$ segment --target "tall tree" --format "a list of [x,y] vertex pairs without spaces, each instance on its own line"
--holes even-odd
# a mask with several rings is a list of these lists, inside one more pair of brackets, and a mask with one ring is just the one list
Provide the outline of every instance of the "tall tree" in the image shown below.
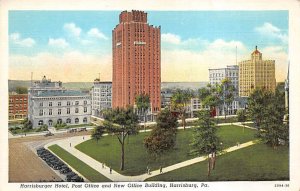
[[185,131],[186,122],[185,119],[186,119],[187,115],[188,106],[192,97],[193,97],[193,92],[190,90],[181,90],[179,89],[172,95],[171,100],[171,107],[172,111],[178,112],[180,117],[182,121],[182,124]]
[[103,126],[98,126],[94,127],[94,128],[91,135],[92,139],[95,139],[97,141],[97,145],[99,140],[101,137],[102,137],[105,131],[105,127]]
[[207,176],[210,176],[211,170],[215,168],[216,159],[217,153],[221,151],[222,147],[220,139],[217,135],[217,129],[211,117],[210,116],[210,112],[206,110],[200,110],[198,114],[199,119],[198,122],[198,126],[195,127],[191,144],[190,145],[192,148],[190,152],[193,154],[199,155],[204,154],[208,155],[208,171]]
[[138,133],[137,129],[138,121],[138,117],[134,111],[133,107],[129,107],[125,108],[119,108],[113,109],[104,113],[104,117],[105,121],[104,120],[104,125],[110,133],[113,133],[117,138],[121,146],[121,161],[120,170],[124,171],[125,150],[125,142],[126,138],[130,135],[136,134]]
[[198,91],[198,96],[201,102],[204,106],[208,106],[210,110],[211,115],[215,109],[222,103],[221,98],[220,99],[222,92],[222,87],[218,84],[214,85],[208,84],[207,87],[200,88]]
[[267,107],[272,104],[271,100],[272,96],[272,92],[266,91],[262,89],[255,89],[250,95],[248,99],[248,106],[247,111],[249,115],[252,119],[257,127],[260,128],[261,122],[262,121]]
[[144,118],[144,130],[146,125],[147,119],[147,117],[146,117],[148,110],[150,107],[150,99],[149,95],[145,94],[140,94],[142,95],[137,95],[135,99],[136,105],[138,109],[139,114],[141,114]]
[[237,112],[237,117],[238,121],[242,123],[243,127],[243,133],[245,129],[245,122],[247,118],[246,112],[245,109],[239,109]]
[[248,103],[248,109],[250,114],[256,122],[260,130],[257,131],[257,135],[262,141],[271,146],[275,149],[279,146],[282,141],[288,144],[289,138],[289,131],[288,124],[284,123],[283,119],[285,112],[284,97],[284,93],[276,89],[275,93],[264,90],[256,90],[250,95]]
[[165,152],[171,149],[175,146],[176,139],[176,135],[178,123],[176,118],[172,114],[169,110],[166,109],[161,111],[158,115],[156,122],[157,122],[157,126],[151,131],[151,134],[144,139],[144,144],[150,154],[156,157]]
[[232,84],[231,80],[227,78],[226,78],[222,80],[220,89],[221,91],[221,99],[223,102],[223,107],[225,118],[226,121],[226,118],[228,110],[228,105],[232,103],[234,100],[234,93],[235,89],[233,85]]

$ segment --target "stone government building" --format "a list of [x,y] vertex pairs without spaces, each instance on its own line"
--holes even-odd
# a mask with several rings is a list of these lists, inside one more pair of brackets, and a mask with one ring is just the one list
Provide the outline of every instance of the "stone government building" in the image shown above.
[[67,125],[82,124],[86,124],[90,123],[91,109],[91,96],[87,93],[83,93],[80,91],[71,90],[67,90],[63,87],[61,82],[52,82],[44,76],[42,80],[34,82],[31,86],[28,91],[28,118],[32,123],[34,129],[45,124],[49,127],[59,124],[66,123]]

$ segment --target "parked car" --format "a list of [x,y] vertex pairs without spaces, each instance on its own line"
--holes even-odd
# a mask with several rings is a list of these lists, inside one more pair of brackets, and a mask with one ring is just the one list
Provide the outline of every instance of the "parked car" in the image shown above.
[[54,134],[49,131],[44,135],[45,137],[49,136],[53,136]]

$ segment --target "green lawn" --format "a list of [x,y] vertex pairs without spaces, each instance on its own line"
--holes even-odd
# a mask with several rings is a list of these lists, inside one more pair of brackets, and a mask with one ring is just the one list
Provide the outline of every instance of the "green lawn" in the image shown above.
[[111,180],[107,178],[89,166],[62,148],[57,145],[53,145],[49,147],[50,150],[56,154],[67,163],[72,167],[78,171],[80,173],[86,178],[92,182],[111,182]]
[[213,171],[209,179],[207,177],[207,161],[205,161],[186,167],[172,171],[168,173],[153,177],[146,181],[214,181],[226,181],[259,180],[289,180],[289,151],[288,147],[281,146],[276,150],[261,143],[256,145],[245,148],[229,153],[223,155],[217,158],[216,167]]
[[[75,147],[98,161],[106,163],[107,165],[111,165],[113,169],[124,175],[137,175],[145,173],[147,165],[149,166],[151,170],[158,169],[160,165],[167,166],[190,159],[196,157],[189,155],[190,146],[189,148],[190,141],[192,137],[192,129],[187,129],[185,130],[179,130],[177,136],[177,140],[175,149],[163,155],[159,158],[155,159],[149,155],[143,145],[143,140],[146,135],[149,135],[149,133],[141,133],[135,136],[130,136],[126,142],[125,149],[125,170],[121,172],[119,169],[120,165],[120,158],[121,150],[120,145],[116,137],[111,135],[104,137],[100,139],[98,145],[95,140],[91,140],[81,143]],[[224,126],[219,128],[218,134],[219,134],[223,142],[225,148],[236,145],[237,142],[243,143],[254,139],[255,130],[246,129],[243,134],[243,128],[238,126]]]

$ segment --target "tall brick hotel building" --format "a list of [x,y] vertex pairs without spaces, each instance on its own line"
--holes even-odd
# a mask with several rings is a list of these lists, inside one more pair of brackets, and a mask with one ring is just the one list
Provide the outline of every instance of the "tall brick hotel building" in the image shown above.
[[120,107],[125,107],[128,105],[134,105],[136,95],[143,94],[147,94],[150,96],[151,108],[153,113],[160,111],[161,99],[160,95],[161,81],[161,38],[160,26],[157,27],[147,24],[147,13],[133,10],[132,12],[124,11],[119,15],[119,23],[112,32],[113,66],[113,73],[112,88],[113,92],[112,105],[113,108]]

